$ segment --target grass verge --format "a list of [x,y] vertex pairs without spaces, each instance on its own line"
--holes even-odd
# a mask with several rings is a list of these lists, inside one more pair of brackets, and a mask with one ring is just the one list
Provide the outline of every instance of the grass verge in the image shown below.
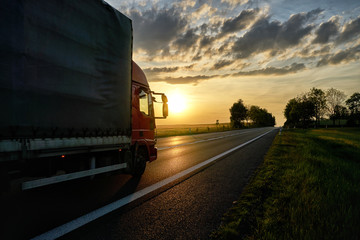
[[228,212],[223,219],[223,224],[211,235],[212,239],[360,239],[360,129],[313,129],[311,130],[289,130],[276,137],[262,165],[244,190],[236,204]]

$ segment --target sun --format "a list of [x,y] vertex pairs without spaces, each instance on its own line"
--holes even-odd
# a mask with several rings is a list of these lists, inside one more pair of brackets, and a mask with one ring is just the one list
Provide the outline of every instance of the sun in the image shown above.
[[182,94],[177,92],[177,93],[170,94],[168,97],[169,111],[170,115],[172,113],[179,113],[183,112],[186,108],[187,106],[186,102],[186,98]]

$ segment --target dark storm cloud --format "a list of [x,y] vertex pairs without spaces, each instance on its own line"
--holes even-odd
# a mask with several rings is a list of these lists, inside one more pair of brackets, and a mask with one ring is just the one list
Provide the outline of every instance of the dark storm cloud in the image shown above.
[[359,17],[352,21],[351,21],[345,25],[343,30],[340,34],[337,40],[337,43],[343,43],[351,40],[360,35],[360,15]]
[[217,62],[216,62],[211,69],[214,70],[218,70],[230,65],[234,63],[234,61],[228,60],[221,60]]
[[174,46],[175,46],[177,50],[188,50],[195,46],[199,38],[199,35],[196,34],[194,29],[189,29],[186,33],[181,36],[176,40],[175,39]]
[[270,67],[269,67],[262,69],[250,71],[243,71],[233,74],[233,76],[246,76],[265,75],[284,75],[298,72],[299,71],[305,69],[305,65],[302,63],[293,63],[292,65],[283,67],[282,68]]
[[187,22],[185,18],[181,16],[179,12],[175,8],[168,9],[164,8],[160,9],[153,8],[153,9],[141,12],[135,10],[131,10],[129,14],[133,22],[134,34],[134,45],[135,49],[140,48],[145,50],[151,55],[163,49],[181,33],[185,29]]
[[157,67],[145,68],[143,69],[146,74],[150,74],[154,75],[155,74],[166,73],[170,73],[177,72],[179,70],[185,70],[185,71],[193,69],[193,68],[195,65],[196,64],[193,64],[185,66],[165,67]]
[[199,52],[194,56],[193,56],[191,60],[196,62],[201,60],[202,58],[202,56],[200,52]]
[[310,25],[304,26],[306,22],[315,18],[323,11],[319,9],[316,9],[307,13],[299,13],[291,16],[288,21],[282,23],[275,21],[270,22],[268,17],[258,20],[247,33],[246,33],[235,42],[232,48],[237,58],[246,58],[253,54],[269,51],[270,50],[274,56],[278,51],[282,51],[288,48],[297,45],[305,36],[309,35],[314,26]]
[[208,24],[205,23],[201,25],[200,28],[201,34],[206,34],[207,33],[209,28],[208,29]]
[[319,61],[317,65],[318,67],[323,66],[330,65],[328,64],[335,65],[339,64],[343,62],[348,62],[352,61],[357,60],[359,59],[360,51],[360,45],[357,45],[357,46],[344,50],[340,51],[337,53],[333,55],[329,55],[323,58]]
[[329,45],[325,45],[327,46],[323,46],[321,49],[317,50],[314,50],[312,53],[313,56],[323,55],[327,54],[331,51],[331,47]]
[[233,36],[233,37],[228,38],[224,41],[223,41],[221,46],[217,49],[219,55],[220,54],[228,54],[233,52],[232,47],[233,43],[237,40],[237,38]]
[[152,82],[165,82],[171,84],[191,84],[196,85],[201,82],[207,80],[215,78],[223,78],[231,76],[235,77],[240,76],[246,76],[269,75],[284,75],[288,74],[295,73],[304,69],[305,69],[305,65],[302,63],[293,63],[292,65],[283,67],[282,68],[270,67],[262,69],[250,71],[243,71],[236,73],[232,74],[214,75],[201,75],[193,76],[171,77],[167,77],[159,78],[151,76],[148,78]]
[[221,28],[221,31],[220,36],[223,36],[227,34],[237,32],[246,28],[255,20],[257,13],[258,15],[259,9],[257,8],[253,9],[243,10],[237,17],[226,20]]
[[171,84],[190,84],[197,85],[199,82],[213,78],[218,77],[218,75],[212,75],[208,76],[204,75],[196,75],[198,76],[194,76],[176,77],[167,77],[159,79],[154,79],[150,81],[155,82],[165,82]]
[[251,30],[247,32],[244,36],[238,39],[233,45],[232,49],[236,54],[236,58],[244,58],[248,57],[252,54],[258,52],[262,52],[273,48],[279,31],[280,31],[281,27],[279,22],[269,22],[268,19],[261,19],[256,23]]
[[175,72],[180,68],[178,67],[154,67],[152,68],[147,68],[143,69],[146,74],[150,74],[167,73]]
[[213,33],[217,34],[219,31],[219,29],[222,24],[219,20],[218,22],[209,24],[205,23],[204,23],[200,26],[200,30],[202,35],[208,33],[215,34]]
[[338,19],[334,19],[324,23],[322,23],[315,33],[316,34],[316,38],[313,41],[313,43],[322,43],[320,44],[327,43],[332,35],[333,36],[334,36],[338,34],[338,30],[339,26],[338,23]]
[[207,47],[213,43],[216,39],[215,37],[205,36],[200,40],[200,48],[202,48]]
[[185,66],[184,69],[189,70],[193,69],[196,64],[190,64],[192,65]]

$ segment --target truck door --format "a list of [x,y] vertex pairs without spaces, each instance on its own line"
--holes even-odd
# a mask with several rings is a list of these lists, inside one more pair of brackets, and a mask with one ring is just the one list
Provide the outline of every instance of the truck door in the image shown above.
[[155,126],[155,122],[153,108],[152,98],[149,89],[141,86],[135,86],[133,90],[133,100],[135,103],[133,107],[133,141],[144,142],[142,141],[147,141],[146,145],[147,144],[153,144],[155,135],[154,132]]
[[[142,114],[142,120],[140,123],[140,128],[146,130],[154,131],[155,127],[155,121],[154,116],[152,99],[151,95],[148,91],[148,89],[140,89],[139,98],[139,107],[140,111]],[[146,138],[151,139],[153,139],[153,136],[146,136]]]

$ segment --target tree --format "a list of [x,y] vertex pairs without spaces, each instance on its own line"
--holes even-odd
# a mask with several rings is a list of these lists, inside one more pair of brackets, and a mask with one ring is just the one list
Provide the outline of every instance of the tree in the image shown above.
[[309,126],[312,122],[312,118],[315,114],[316,117],[316,113],[315,109],[316,109],[315,105],[311,100],[307,98],[303,98],[300,102],[298,106],[298,110],[300,113],[300,122],[302,127],[305,128],[309,127]]
[[256,106],[251,106],[248,112],[248,115],[253,124],[253,125],[258,126],[259,126],[261,117],[261,111],[260,107]]
[[335,107],[334,114],[332,116],[334,117],[332,118],[334,122],[333,121],[333,125],[335,125],[335,120],[338,119],[339,121],[339,127],[340,125],[340,119],[346,119],[347,117],[347,108],[343,106],[338,105]]
[[292,98],[294,99],[290,99],[286,106],[284,111],[284,115],[287,120],[285,123],[286,126],[295,127],[296,127],[297,123],[299,123],[300,119],[300,115],[299,112],[293,110],[297,109],[296,108],[296,104],[297,106],[298,102],[296,98]]
[[360,93],[357,92],[355,93],[347,100],[346,101],[346,105],[348,105],[348,107],[351,113],[355,114],[360,112]]
[[238,128],[243,126],[243,125],[242,121],[247,117],[247,113],[248,109],[245,106],[241,98],[235,103],[234,103],[230,109],[229,108],[231,114],[230,118],[231,122],[235,128]]
[[251,106],[248,112],[248,115],[249,117],[252,121],[254,126],[260,127],[265,126],[274,126],[275,124],[275,117],[273,117],[271,113],[268,113],[268,111],[257,106]]
[[332,88],[331,88],[326,91],[326,95],[327,109],[330,119],[334,120],[333,121],[333,125],[335,125],[335,120],[339,118],[340,116],[340,108],[341,110],[343,106],[342,105],[346,97],[346,95],[342,91]]
[[309,126],[312,121],[311,120],[312,118],[315,114],[315,109],[313,101],[312,101],[305,97],[307,96],[303,96],[303,98],[296,98],[290,99],[286,106],[284,111],[284,115],[287,120],[285,123],[286,126],[293,127],[301,127],[305,128]]
[[314,106],[314,111],[315,123],[316,127],[318,124],[319,126],[320,120],[325,113],[326,109],[326,97],[325,93],[321,89],[313,88],[312,88],[306,97],[310,101],[311,101]]
[[349,125],[355,125],[357,121],[360,121],[360,93],[356,92],[350,97],[350,98],[346,100],[346,104],[348,107],[350,111],[350,114],[348,122]]

